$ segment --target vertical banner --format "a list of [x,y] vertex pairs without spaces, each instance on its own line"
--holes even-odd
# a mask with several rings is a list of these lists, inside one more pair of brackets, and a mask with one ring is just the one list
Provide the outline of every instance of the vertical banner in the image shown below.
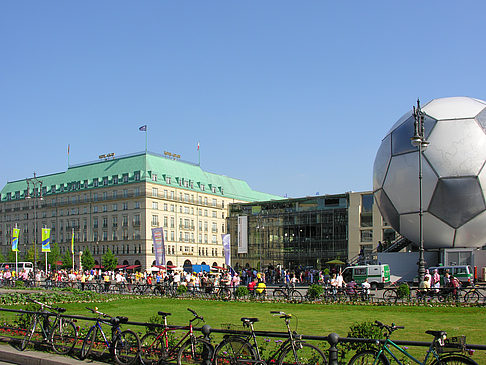
[[238,216],[238,254],[243,253],[248,253],[248,217],[246,216]]
[[157,228],[153,228],[152,231],[153,246],[154,250],[156,265],[165,265],[166,258],[165,257],[165,251],[164,236],[163,229],[164,228],[161,227]]
[[18,242],[20,229],[16,228],[13,228],[12,245],[12,251],[18,252]]
[[230,234],[222,234],[223,247],[225,256],[225,265],[229,267],[231,267],[231,260],[230,241]]
[[71,245],[71,252],[74,256],[75,251],[74,253],[74,242],[75,236],[74,229],[72,230]]
[[50,252],[50,229],[46,228],[42,228],[42,252]]

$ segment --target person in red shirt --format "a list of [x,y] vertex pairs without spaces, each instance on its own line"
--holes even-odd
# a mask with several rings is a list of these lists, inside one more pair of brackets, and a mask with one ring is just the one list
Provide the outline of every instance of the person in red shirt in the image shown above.
[[248,284],[248,288],[250,292],[250,293],[254,293],[254,291],[257,285],[257,279],[255,278]]

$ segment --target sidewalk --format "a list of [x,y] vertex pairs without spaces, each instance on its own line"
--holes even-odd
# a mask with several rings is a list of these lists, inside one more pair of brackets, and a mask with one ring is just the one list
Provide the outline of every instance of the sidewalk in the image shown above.
[[63,356],[45,352],[33,351],[28,350],[24,351],[20,351],[13,347],[7,343],[0,343],[0,361],[4,361],[9,363],[21,365],[82,365],[80,364],[88,365],[108,365],[105,363],[89,360],[82,361],[69,356]]

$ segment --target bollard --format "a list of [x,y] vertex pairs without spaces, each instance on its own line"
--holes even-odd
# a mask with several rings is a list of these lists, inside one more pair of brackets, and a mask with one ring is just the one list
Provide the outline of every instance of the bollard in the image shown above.
[[337,345],[339,341],[339,335],[335,333],[330,333],[328,336],[328,341],[330,345],[329,352],[329,365],[338,365],[338,352]]

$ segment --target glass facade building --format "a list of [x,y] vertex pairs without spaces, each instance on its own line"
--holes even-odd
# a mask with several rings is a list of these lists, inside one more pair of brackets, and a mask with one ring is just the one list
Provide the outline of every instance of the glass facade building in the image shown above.
[[[315,268],[321,268],[328,260],[339,259],[346,262],[348,257],[349,194],[338,194],[340,195],[310,197],[267,202],[231,204],[228,219],[228,232],[231,236],[231,248],[232,266],[237,267],[252,267],[256,268],[281,265],[286,268],[291,268],[311,266]],[[247,253],[238,253],[238,218],[242,216],[247,216]]]

